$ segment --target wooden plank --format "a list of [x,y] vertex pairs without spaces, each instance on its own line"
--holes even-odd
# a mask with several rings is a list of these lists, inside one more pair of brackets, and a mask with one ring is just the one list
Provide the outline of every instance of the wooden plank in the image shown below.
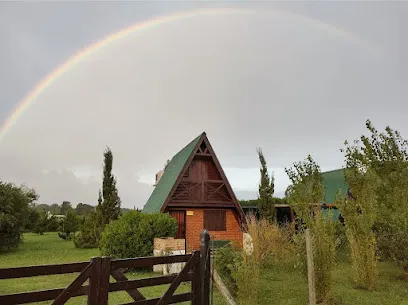
[[47,275],[62,274],[80,272],[89,265],[89,262],[77,262],[79,263],[62,264],[50,265],[28,266],[24,267],[4,268],[0,269],[0,279],[8,279],[30,277]]
[[[161,285],[168,284],[172,283],[177,277],[177,275],[168,275],[164,276],[161,276],[149,278],[133,280],[125,280],[119,281],[115,283],[110,283],[109,287],[109,291],[112,292],[126,290],[131,290],[139,288],[155,286]],[[182,281],[184,282],[191,281],[192,275],[188,274],[185,276],[183,276]]]
[[200,264],[201,286],[201,305],[210,305],[210,279],[211,275],[210,270],[210,261],[211,263],[210,256],[210,236],[207,230],[204,229],[200,235]]
[[168,204],[169,209],[170,208],[181,207],[192,207],[190,208],[197,207],[202,208],[206,207],[211,208],[211,207],[216,208],[235,208],[234,204],[227,201],[222,201],[208,200],[207,202],[197,201],[190,201],[182,200],[184,201],[178,200],[180,201],[175,201]]
[[[192,301],[192,305],[200,305],[201,303],[201,288],[200,265],[200,260],[198,260],[192,267],[192,284],[191,282],[192,288],[192,292],[194,296],[193,300]],[[197,251],[192,251],[195,252]]]
[[149,267],[156,265],[187,262],[190,258],[192,254],[185,254],[181,255],[156,256],[124,259],[111,260],[111,270],[121,269],[126,268]]
[[236,303],[234,299],[218,274],[214,268],[212,275],[212,278],[214,281],[218,289],[218,290],[223,297],[226,302],[230,305],[236,305]]
[[[14,294],[4,295],[0,295],[0,305],[11,305],[31,303],[52,300],[58,297],[66,289],[62,288],[58,288],[56,289],[45,290],[39,291],[27,292]],[[89,286],[82,286],[77,290],[72,292],[71,297],[87,295]]]
[[110,275],[111,274],[110,269],[111,258],[109,257],[102,257],[101,264],[101,269],[99,279],[99,288],[98,305],[108,305],[108,300]]
[[203,157],[211,157],[212,155],[208,153],[197,153],[194,155],[198,156]]
[[90,283],[89,287],[88,300],[88,305],[98,305],[99,300],[100,278],[101,271],[102,259],[101,257],[93,257],[91,261],[92,264],[91,275],[89,279],[89,283]]
[[194,184],[185,190],[178,194],[177,194],[171,198],[171,200],[175,200],[178,197],[185,194],[188,194],[190,190],[194,189],[195,188],[200,185],[200,183],[196,183]]
[[115,291],[126,290],[126,291],[134,301],[143,300],[147,299],[136,289],[138,287],[134,287],[134,289],[131,289],[128,278],[125,276],[121,270],[117,269],[112,271],[111,272],[112,277],[118,282],[116,283],[110,283],[109,286],[109,291]]
[[170,286],[164,294],[157,303],[157,305],[165,305],[169,304],[169,302],[174,293],[179,286],[183,279],[190,271],[191,266],[196,263],[199,258],[200,253],[198,252],[194,252],[189,260],[184,267],[171,284]]
[[[193,299],[193,295],[190,291],[190,293],[185,293],[174,295],[171,297],[168,303],[169,304],[181,303],[182,302],[190,301]],[[121,304],[122,305],[156,305],[160,299],[158,298],[154,299],[150,299],[148,300],[136,301],[131,303]]]
[[313,251],[312,240],[311,235],[309,229],[306,229],[305,235],[306,239],[307,264],[308,270],[308,276],[309,298],[309,305],[316,305],[315,284],[314,264],[313,259]]
[[79,290],[82,286],[83,283],[89,278],[92,264],[91,262],[78,276],[69,286],[65,288],[63,292],[56,298],[52,304],[53,305],[61,305],[66,303],[71,297],[75,291]]

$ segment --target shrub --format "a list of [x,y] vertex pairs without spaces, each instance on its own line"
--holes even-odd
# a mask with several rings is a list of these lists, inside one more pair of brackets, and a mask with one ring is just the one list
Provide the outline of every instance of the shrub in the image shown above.
[[71,237],[71,233],[75,233],[79,228],[79,218],[73,210],[69,210],[67,214],[66,218],[63,220],[61,225],[62,231],[57,235],[61,238],[65,240],[71,240],[72,236]]
[[377,239],[379,255],[385,260],[395,262],[402,267],[405,272],[408,273],[408,229],[403,231],[395,231],[388,233],[383,232],[377,235]]
[[33,232],[38,234],[41,235],[42,235],[47,231],[48,227],[48,218],[47,213],[43,210],[39,212],[39,217],[35,227],[34,228]]
[[354,281],[357,287],[362,289],[373,290],[378,277],[376,247],[376,239],[373,230],[377,214],[376,206],[377,204],[377,196],[375,191],[379,184],[378,176],[373,171],[369,170],[364,172],[354,169],[348,169],[346,172],[346,178],[353,191],[353,195],[355,199],[344,198],[340,193],[337,197],[336,204],[344,217],[352,264]]
[[84,217],[80,226],[80,232],[74,235],[73,238],[74,243],[77,248],[98,248],[99,241],[101,234],[101,228],[97,225],[96,218],[96,212],[92,212]]
[[54,216],[49,217],[51,218],[47,218],[46,225],[46,231],[51,232],[58,232],[60,230],[61,226],[61,221],[60,221]]
[[[329,301],[331,292],[331,271],[335,257],[335,242],[334,235],[335,231],[334,222],[330,219],[333,217],[325,217],[322,212],[322,208],[319,203],[324,202],[324,192],[323,179],[320,171],[320,167],[309,154],[305,160],[294,164],[293,168],[285,169],[292,183],[287,192],[289,202],[294,209],[297,216],[301,221],[298,227],[301,235],[305,227],[309,228],[312,236],[313,256],[315,279],[316,298],[319,303],[326,303]],[[298,263],[297,265],[304,274],[307,269],[306,264],[304,236],[298,236],[295,239],[299,250]],[[317,205],[310,205],[314,203]]]
[[101,238],[99,246],[102,255],[110,256],[116,258],[150,256],[153,252],[153,242],[155,237],[174,237],[177,229],[177,225],[176,220],[167,214],[155,213],[157,214],[144,214],[138,211],[132,211],[125,214],[118,219],[113,221],[106,226]]
[[12,184],[8,183],[7,184],[0,181],[0,252],[5,252],[17,248],[22,240],[22,231],[26,223],[28,216],[29,208],[29,204],[38,198],[33,190],[28,190],[22,187],[17,187]]
[[236,275],[239,267],[242,263],[242,255],[241,251],[237,249],[233,246],[226,246],[218,249],[215,256],[214,261],[215,268],[227,287],[232,296],[236,297],[238,289]]

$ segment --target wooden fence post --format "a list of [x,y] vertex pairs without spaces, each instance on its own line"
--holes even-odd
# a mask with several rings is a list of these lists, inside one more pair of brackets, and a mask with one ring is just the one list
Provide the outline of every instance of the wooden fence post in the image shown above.
[[93,257],[91,261],[92,262],[91,273],[89,280],[88,305],[108,305],[109,285],[110,273],[110,269],[111,257]]
[[[201,275],[200,271],[201,265],[201,259],[199,255],[199,260],[193,265],[192,270],[193,275],[192,282],[192,291],[194,295],[194,297],[192,301],[192,305],[201,305],[202,298],[201,295]],[[194,256],[195,251],[191,252]]]
[[306,243],[307,262],[308,274],[309,297],[309,305],[316,305],[315,284],[314,264],[313,259],[313,252],[312,239],[310,234],[310,230],[307,228],[305,233]]
[[91,260],[92,265],[91,268],[91,274],[89,278],[89,282],[88,301],[88,305],[98,305],[99,298],[100,282],[99,280],[101,271],[102,259],[101,257],[93,257]]
[[200,265],[201,287],[201,305],[210,305],[210,281],[211,277],[210,262],[210,236],[207,230],[204,229],[200,235]]
[[109,290],[110,270],[111,258],[109,257],[102,257],[101,266],[101,270],[99,280],[100,281],[99,288],[100,289],[99,294],[99,300],[98,305],[108,305],[109,294]]

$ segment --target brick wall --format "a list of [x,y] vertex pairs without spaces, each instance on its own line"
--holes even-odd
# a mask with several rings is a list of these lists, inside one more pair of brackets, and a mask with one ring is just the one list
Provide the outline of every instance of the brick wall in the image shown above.
[[[186,224],[186,234],[187,254],[192,250],[198,250],[200,246],[200,234],[203,229],[203,224],[204,220],[203,214],[204,214],[202,209],[187,209]],[[235,211],[226,209],[226,231],[209,231],[211,238],[214,234],[214,240],[228,240],[237,242],[241,247],[243,243],[243,233],[240,228],[240,226],[235,215],[234,216]],[[189,211],[194,215],[190,215]]]

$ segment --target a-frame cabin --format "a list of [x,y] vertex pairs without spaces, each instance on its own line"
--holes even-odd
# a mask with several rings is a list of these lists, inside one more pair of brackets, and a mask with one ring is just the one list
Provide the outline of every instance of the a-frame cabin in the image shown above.
[[202,133],[173,157],[164,169],[156,175],[156,183],[155,188],[143,209],[144,214],[157,212],[168,213],[176,219],[178,224],[177,238],[185,239],[186,251],[199,249],[200,243],[199,239],[200,233],[205,227],[216,241],[235,242],[242,246],[243,238],[243,233],[246,227],[245,216],[242,209],[208,140],[206,133]]

